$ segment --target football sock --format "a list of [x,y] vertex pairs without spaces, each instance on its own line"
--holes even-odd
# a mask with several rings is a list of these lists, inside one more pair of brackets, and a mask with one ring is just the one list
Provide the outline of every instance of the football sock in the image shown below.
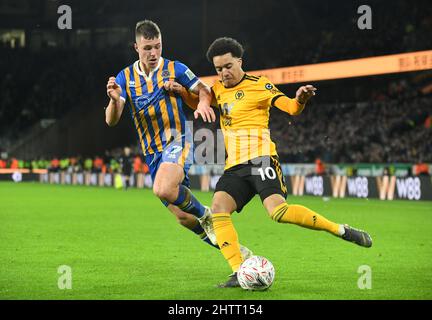
[[237,233],[232,223],[231,216],[229,213],[217,213],[213,215],[213,226],[216,236],[217,240],[220,250],[225,258],[228,262],[234,272],[237,272],[243,260],[241,255],[240,246]]
[[198,218],[204,217],[203,216],[205,212],[205,207],[196,199],[188,188],[183,185],[179,185],[179,193],[176,200],[171,204],[173,204],[179,207],[181,210],[191,214]]
[[295,224],[307,228],[317,230],[323,230],[331,233],[337,236],[341,236],[343,234],[344,230],[343,226],[328,220],[324,217],[317,213],[303,206],[299,205],[288,205],[287,203],[283,203],[275,208],[271,215],[272,219],[280,223],[286,223]]
[[218,246],[213,244],[208,237],[201,225],[197,222],[196,226],[192,229],[189,229],[192,231],[200,237],[201,239],[202,240],[213,247],[214,247],[218,249],[220,248]]

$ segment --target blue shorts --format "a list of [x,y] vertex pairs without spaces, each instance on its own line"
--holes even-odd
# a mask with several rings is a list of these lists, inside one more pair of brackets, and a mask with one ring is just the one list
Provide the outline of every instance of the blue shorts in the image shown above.
[[153,183],[160,165],[165,162],[170,163],[174,163],[178,164],[183,168],[185,177],[181,184],[189,188],[190,187],[190,183],[188,175],[188,172],[193,162],[193,144],[180,138],[179,140],[175,140],[169,143],[162,152],[156,152],[153,154],[145,156],[145,161],[149,168]]

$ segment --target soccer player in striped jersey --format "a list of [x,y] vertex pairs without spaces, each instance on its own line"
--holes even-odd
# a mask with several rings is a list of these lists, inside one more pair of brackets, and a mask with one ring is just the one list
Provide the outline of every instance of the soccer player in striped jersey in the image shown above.
[[[228,281],[218,286],[223,287],[239,287],[236,273],[244,259],[241,255],[237,233],[231,221],[231,214],[235,211],[239,212],[258,193],[262,202],[270,217],[276,222],[294,224],[310,229],[326,231],[345,240],[367,247],[372,246],[372,239],[366,232],[341,224],[334,223],[323,216],[306,207],[286,202],[287,190],[278,157],[275,144],[271,139],[268,127],[270,108],[275,107],[291,115],[300,115],[306,103],[315,93],[316,89],[312,85],[302,86],[297,90],[295,99],[291,99],[281,92],[264,76],[257,77],[244,72],[242,68],[243,46],[232,38],[218,38],[210,46],[207,53],[208,60],[213,64],[220,79],[212,86],[213,100],[212,104],[220,110],[220,124],[223,132],[227,154],[224,173],[217,183],[212,203],[213,225],[217,240],[223,255],[228,262],[233,272]],[[192,95],[182,89],[177,91],[190,101],[194,101]]]
[[115,126],[118,122],[126,104],[129,108],[130,114],[135,126],[140,144],[152,177],[154,194],[174,213],[181,224],[200,236],[206,242],[216,247],[215,242],[215,236],[212,229],[210,209],[202,205],[194,196],[189,189],[188,171],[193,161],[193,140],[186,123],[182,98],[177,94],[167,91],[165,87],[169,81],[176,81],[192,92],[198,95],[199,101],[195,113],[195,119],[200,115],[204,121],[215,120],[214,112],[210,106],[211,98],[210,89],[199,80],[189,68],[179,61],[171,61],[162,57],[162,39],[159,27],[153,21],[145,20],[137,23],[135,30],[135,48],[140,59],[120,71],[116,77],[110,77],[107,84],[107,94],[110,100],[106,110],[106,121],[109,126]]

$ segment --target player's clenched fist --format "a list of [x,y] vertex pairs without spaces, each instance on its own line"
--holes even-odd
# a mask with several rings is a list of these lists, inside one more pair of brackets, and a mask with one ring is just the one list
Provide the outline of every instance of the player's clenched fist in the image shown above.
[[107,94],[109,98],[115,101],[118,101],[122,92],[121,88],[115,81],[115,77],[110,77],[107,84]]
[[169,80],[171,81],[166,81],[164,84],[164,88],[169,92],[174,92],[178,94],[182,93],[183,86],[176,82]]

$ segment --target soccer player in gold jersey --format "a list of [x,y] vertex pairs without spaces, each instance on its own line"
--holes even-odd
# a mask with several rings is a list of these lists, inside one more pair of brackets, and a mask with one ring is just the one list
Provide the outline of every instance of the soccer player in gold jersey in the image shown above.
[[287,191],[275,145],[271,139],[268,127],[270,108],[275,107],[291,115],[299,115],[307,102],[315,93],[316,88],[311,85],[302,86],[297,90],[295,99],[290,98],[278,90],[266,77],[249,75],[242,70],[243,47],[234,38],[217,38],[210,46],[207,53],[208,60],[212,62],[220,79],[212,86],[213,100],[212,105],[217,106],[220,112],[220,123],[224,136],[227,155],[224,173],[217,183],[212,203],[213,225],[218,244],[224,257],[228,262],[233,272],[228,281],[219,285],[221,287],[239,287],[236,273],[243,261],[240,250],[238,236],[231,219],[231,214],[235,211],[239,212],[258,193],[262,202],[270,217],[276,222],[294,224],[310,229],[326,231],[336,236],[364,247],[371,247],[372,239],[366,232],[333,222],[316,212],[304,206],[286,203]]

